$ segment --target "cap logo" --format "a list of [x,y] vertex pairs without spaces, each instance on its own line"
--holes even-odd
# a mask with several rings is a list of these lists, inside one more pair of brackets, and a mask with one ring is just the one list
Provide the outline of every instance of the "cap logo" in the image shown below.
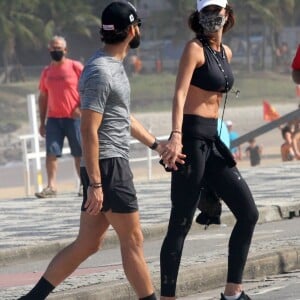
[[132,13],[129,17],[130,22],[133,22],[135,19]]

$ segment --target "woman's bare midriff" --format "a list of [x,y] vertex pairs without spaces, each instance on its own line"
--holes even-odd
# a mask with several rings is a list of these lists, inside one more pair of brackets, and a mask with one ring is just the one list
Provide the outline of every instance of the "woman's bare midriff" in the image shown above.
[[222,93],[211,91],[207,91],[191,85],[188,92],[185,103],[184,110],[184,114],[189,114],[196,115],[208,118],[218,118],[218,114],[220,105],[222,100]]

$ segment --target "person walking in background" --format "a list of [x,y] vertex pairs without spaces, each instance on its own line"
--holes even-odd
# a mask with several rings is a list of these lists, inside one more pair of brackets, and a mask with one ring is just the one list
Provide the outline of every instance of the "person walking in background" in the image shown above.
[[[83,67],[79,61],[71,60],[66,57],[67,51],[67,44],[65,39],[61,36],[54,36],[49,43],[48,48],[52,61],[42,72],[39,87],[40,92],[38,100],[39,102],[40,126],[39,131],[41,136],[45,138],[46,142],[46,156],[47,186],[40,192],[36,192],[35,196],[39,198],[44,198],[55,197],[57,193],[56,181],[57,169],[57,158],[61,156],[65,137],[67,137],[69,145],[71,150],[71,154],[74,158],[76,171],[80,177],[80,160],[82,155],[80,131],[80,102],[78,90],[78,83]],[[82,196],[82,191],[79,189],[78,195]]]
[[[242,278],[255,226],[258,219],[258,211],[251,193],[247,184],[236,167],[236,163],[229,149],[222,142],[217,133],[218,114],[224,94],[226,100],[234,82],[233,74],[229,63],[232,56],[231,49],[227,46],[222,44],[222,36],[232,28],[235,22],[233,11],[227,0],[197,0],[197,10],[189,16],[189,26],[197,36],[189,41],[186,45],[180,61],[173,100],[172,123],[172,130],[170,138],[162,155],[163,162],[169,169],[173,169],[171,183],[171,199],[172,205],[167,234],[162,245],[160,258],[161,270],[161,300],[175,300],[176,285],[184,242],[192,224],[195,211],[198,205],[200,193],[203,186],[207,186],[225,202],[236,218],[236,223],[231,234],[229,244],[227,281],[224,292],[220,295],[222,300],[232,299],[247,300],[251,298],[244,293],[242,286]],[[177,156],[182,153],[186,154],[185,165],[176,164]]]
[[[121,2],[117,1],[111,3],[103,10],[101,19],[102,23],[100,31],[101,39],[104,43],[103,49],[97,51],[87,62],[82,73],[79,85],[82,112],[81,125],[83,156],[82,160],[81,175],[83,186],[83,201],[81,209],[80,227],[78,236],[75,241],[64,249],[54,257],[43,276],[37,284],[23,299],[39,300],[47,297],[52,290],[66,278],[86,259],[100,248],[106,232],[110,224],[114,229],[119,237],[123,265],[126,276],[137,295],[138,299],[151,300],[156,299],[148,268],[143,254],[143,236],[140,223],[136,193],[133,183],[133,177],[129,164],[129,148],[130,134],[144,144],[161,154],[164,149],[164,144],[157,141],[130,113],[130,87],[123,63],[129,49],[137,48],[140,43],[140,30],[141,22],[133,5],[128,2]],[[179,158],[177,161],[183,163]]]
[[251,166],[255,166],[259,165],[261,160],[262,148],[261,146],[256,144],[256,140],[253,138],[249,140],[249,144],[245,151],[247,156],[250,160],[250,164]]
[[288,73],[290,68],[289,66],[290,64],[290,54],[289,47],[287,42],[282,42],[280,46],[278,46],[276,50],[276,54],[277,62],[276,60],[278,71],[284,73]]
[[[239,134],[235,131],[233,129],[233,122],[231,120],[227,120],[226,123],[226,125],[228,129],[230,141],[231,144],[231,142],[239,137]],[[239,146],[231,148],[231,151],[233,155],[236,160],[242,160],[242,152],[240,144]]]
[[300,83],[300,45],[298,45],[297,51],[293,59],[292,66],[292,77],[295,83],[299,85]]

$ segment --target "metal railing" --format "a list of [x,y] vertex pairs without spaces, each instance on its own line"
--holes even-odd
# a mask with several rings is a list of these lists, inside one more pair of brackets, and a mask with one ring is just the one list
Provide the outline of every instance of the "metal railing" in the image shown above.
[[[19,137],[21,141],[22,145],[23,159],[24,177],[25,185],[24,183],[25,193],[28,197],[31,193],[31,186],[32,182],[31,173],[31,168],[32,164],[31,161],[33,161],[33,168],[35,191],[41,191],[43,186],[42,174],[41,167],[41,159],[46,157],[46,152],[40,150],[40,138],[38,130],[37,122],[36,109],[36,96],[32,94],[27,96],[29,118],[32,134],[22,135]],[[159,157],[156,153],[149,148],[145,146],[145,156],[131,158],[130,162],[134,163],[139,162],[146,162],[147,176],[148,180],[152,180],[152,161],[158,159]],[[62,153],[63,154],[70,154],[70,147],[64,147]],[[129,145],[141,144],[138,140],[131,140]],[[161,140],[166,140],[169,136],[159,136],[158,139]],[[74,181],[76,180],[78,183],[78,177],[74,168]]]
[[[41,159],[46,157],[46,151],[30,152],[29,149],[28,144],[34,141],[34,134],[29,134],[20,136],[22,144],[23,159],[24,177],[25,184],[24,185],[26,197],[31,195],[31,186],[32,182],[31,175],[31,165],[30,161],[35,161],[34,168],[34,182],[37,192],[41,190],[43,183],[41,172],[37,171],[39,168],[36,164],[37,161],[41,162]],[[148,180],[152,180],[152,161],[158,159],[159,157],[156,153],[149,148],[145,146],[145,156],[131,158],[129,161],[132,163],[142,162],[146,162],[147,176]],[[62,153],[63,154],[70,154],[71,152],[69,147],[64,147]],[[131,140],[129,145],[141,144],[138,140]],[[79,180],[74,167],[74,181],[75,183]],[[164,140],[168,138],[168,136],[159,136],[158,139],[160,140]],[[41,165],[41,163],[38,164]]]

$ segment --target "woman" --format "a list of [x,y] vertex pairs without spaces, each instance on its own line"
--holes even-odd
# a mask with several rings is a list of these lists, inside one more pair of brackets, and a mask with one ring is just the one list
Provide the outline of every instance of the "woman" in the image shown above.
[[281,130],[282,137],[284,141],[284,142],[281,146],[281,157],[283,162],[288,161],[292,161],[295,157],[295,153],[293,147],[294,146],[293,139],[293,133],[291,128],[289,127],[291,126],[285,125]]
[[[229,243],[227,284],[224,292],[221,296],[221,300],[232,299],[247,300],[251,299],[242,291],[242,277],[255,225],[258,219],[258,212],[250,191],[246,183],[235,166],[235,162],[229,150],[222,143],[217,134],[218,113],[224,93],[226,102],[228,92],[233,86],[233,75],[229,64],[232,54],[230,48],[222,44],[222,35],[234,25],[234,18],[232,8],[227,4],[227,0],[197,0],[197,10],[189,17],[189,26],[196,33],[196,37],[187,43],[180,62],[173,101],[172,130],[166,149],[162,156],[163,163],[172,170],[171,195],[172,207],[167,234],[163,243],[161,251],[161,300],[168,300],[175,299],[176,284],[182,251],[185,238],[191,226],[200,194],[201,186],[205,184],[219,195],[230,209],[237,220],[231,235]],[[182,152],[186,155],[185,164],[179,166],[175,164],[176,157]]]

